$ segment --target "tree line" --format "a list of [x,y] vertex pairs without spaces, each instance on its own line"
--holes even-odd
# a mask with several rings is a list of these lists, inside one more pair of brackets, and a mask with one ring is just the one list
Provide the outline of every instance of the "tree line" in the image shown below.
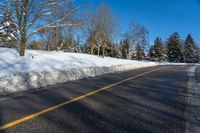
[[178,63],[199,63],[200,61],[200,50],[199,48],[194,41],[191,35],[189,33],[185,41],[181,41],[178,33],[176,32],[174,33],[173,33],[165,43],[159,37],[154,41],[154,45],[151,48],[149,54],[149,56],[152,60],[162,62],[162,61],[166,61]]
[[[0,3],[0,11],[3,13],[0,16],[0,43],[2,47],[19,48],[21,57],[25,55],[25,49],[36,49],[52,51],[53,50],[71,52],[86,53],[101,56],[108,56],[118,58],[127,59],[144,60],[178,62],[186,62],[190,63],[199,62],[199,49],[189,34],[185,42],[181,41],[178,33],[174,33],[165,43],[160,38],[156,38],[154,44],[150,49],[148,35],[149,37],[149,32],[146,27],[133,20],[125,33],[120,33],[120,24],[119,20],[112,12],[106,4],[100,4],[96,10],[92,10],[92,7],[87,3],[82,3],[78,1],[70,0],[7,0]],[[120,38],[116,42],[116,38]]]

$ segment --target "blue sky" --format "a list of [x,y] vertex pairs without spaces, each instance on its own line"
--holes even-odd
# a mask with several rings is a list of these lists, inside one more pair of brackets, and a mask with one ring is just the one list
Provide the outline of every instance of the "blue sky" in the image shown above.
[[185,39],[188,33],[192,33],[191,34],[195,40],[195,42],[200,43],[200,3],[196,0],[91,0],[90,2],[92,3],[94,7],[101,3],[106,3],[111,9],[115,15],[119,18],[121,25],[122,32],[127,30],[128,27],[131,21],[131,20],[135,20],[146,27],[149,30],[150,34],[150,42],[153,43],[154,39],[158,36],[165,40],[174,32],[179,32],[181,39]]

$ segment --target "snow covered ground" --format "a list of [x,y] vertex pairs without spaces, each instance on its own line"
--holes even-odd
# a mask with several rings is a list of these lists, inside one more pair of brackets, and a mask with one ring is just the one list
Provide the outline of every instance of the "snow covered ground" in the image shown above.
[[72,80],[75,80],[104,74],[109,73],[120,71],[124,71],[134,69],[145,67],[154,66],[158,65],[158,63],[148,62],[143,62],[110,58],[103,58],[91,55],[85,54],[70,53],[58,52],[54,51],[54,52],[41,51],[27,50],[25,57],[19,57],[17,49],[0,48],[0,95],[22,91],[30,89],[43,87]]

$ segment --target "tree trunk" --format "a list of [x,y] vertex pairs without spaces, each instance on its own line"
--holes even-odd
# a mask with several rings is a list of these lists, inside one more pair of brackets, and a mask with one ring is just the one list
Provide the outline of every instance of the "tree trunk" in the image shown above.
[[60,45],[60,46],[57,47],[58,52],[59,51],[63,49],[62,48],[64,44],[64,39],[62,39],[62,41]]
[[102,53],[103,59],[105,54],[105,49],[103,45],[102,48]]
[[100,56],[100,45],[98,45],[98,56]]
[[92,45],[91,44],[90,50],[90,54],[93,55],[94,53],[94,49]]
[[47,48],[47,51],[50,51],[50,49],[49,38],[47,44],[46,50]]
[[20,56],[25,56],[25,51],[27,40],[26,35],[23,35],[21,39],[20,53]]

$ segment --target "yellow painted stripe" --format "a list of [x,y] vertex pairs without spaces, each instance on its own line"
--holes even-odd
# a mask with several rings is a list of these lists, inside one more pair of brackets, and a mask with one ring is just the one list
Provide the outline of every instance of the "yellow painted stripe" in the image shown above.
[[22,118],[6,124],[0,127],[0,130],[4,130],[5,129],[10,128],[16,125],[32,119],[46,113],[54,110],[64,106],[71,103],[79,101],[85,98],[102,91],[112,87],[118,85],[127,81],[129,81],[138,77],[140,77],[147,74],[157,71],[161,69],[164,69],[162,68],[157,68],[159,69],[154,69],[154,70],[143,73],[126,79],[115,83],[104,87],[86,94],[70,100],[54,106],[48,108],[34,114],[32,114],[28,116]]

